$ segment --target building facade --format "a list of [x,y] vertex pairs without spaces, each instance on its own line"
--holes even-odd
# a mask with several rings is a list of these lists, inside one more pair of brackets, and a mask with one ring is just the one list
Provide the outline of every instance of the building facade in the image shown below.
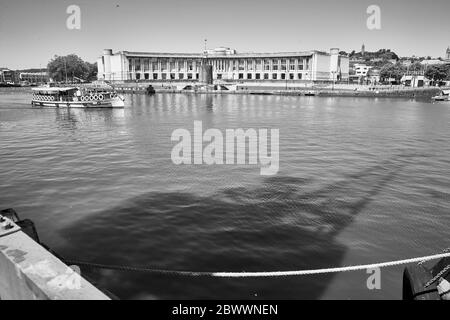
[[7,69],[0,69],[0,83],[5,83],[12,84],[16,82],[16,75],[14,71]]
[[99,80],[122,81],[199,81],[202,64],[212,65],[213,80],[227,82],[260,81],[301,81],[305,82],[318,81],[347,81],[349,72],[349,58],[339,54],[339,49],[331,49],[329,53],[317,51],[277,53],[239,53],[232,49],[221,47],[198,54],[186,53],[149,53],[122,51],[113,54],[111,49],[104,50],[103,54],[97,61]]
[[356,64],[354,65],[355,73],[358,77],[366,77],[368,73],[371,68],[371,66],[368,66],[364,64]]
[[28,82],[33,84],[38,83],[45,83],[49,82],[49,77],[47,73],[48,72],[21,72],[20,74],[19,72],[19,77],[20,81]]

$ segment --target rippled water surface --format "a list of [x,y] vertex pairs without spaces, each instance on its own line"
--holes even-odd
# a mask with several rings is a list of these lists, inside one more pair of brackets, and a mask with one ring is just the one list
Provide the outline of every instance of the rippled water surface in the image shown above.
[[[31,218],[37,225],[41,240],[67,258],[110,264],[150,266],[166,269],[204,271],[263,271],[296,270],[371,263],[434,254],[447,247],[450,236],[450,104],[434,104],[424,101],[396,99],[330,98],[227,95],[220,96],[161,94],[151,96],[127,95],[127,108],[120,110],[30,109],[30,95],[26,90],[4,89],[0,91],[0,208],[14,207],[22,218]],[[268,279],[230,279],[196,278],[111,271],[88,272],[94,280],[121,298],[287,298],[292,299],[401,298],[402,267],[382,269],[381,290],[369,291],[366,285],[368,274],[361,272],[322,276]],[[274,177],[261,176],[258,166],[209,166],[203,165],[175,166],[169,157],[174,144],[170,139],[173,129],[184,128],[193,131],[194,120],[202,120],[204,129],[280,128],[280,172]]]

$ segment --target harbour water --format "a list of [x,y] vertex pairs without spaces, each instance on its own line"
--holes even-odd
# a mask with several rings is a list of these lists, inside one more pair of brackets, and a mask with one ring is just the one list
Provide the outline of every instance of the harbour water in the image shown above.
[[[37,227],[42,241],[66,258],[105,264],[154,267],[162,269],[202,271],[265,271],[298,270],[380,262],[434,254],[446,248],[450,237],[450,104],[404,99],[331,98],[242,95],[186,95],[180,94],[126,95],[127,105],[124,110],[30,109],[31,93],[23,89],[0,89],[0,208],[14,207],[22,218],[32,219]],[[401,299],[402,267],[381,269],[381,290],[368,290],[366,281],[370,274],[360,272],[321,276],[260,279],[235,279],[199,278],[114,271],[86,271],[92,279],[121,298],[155,299],[202,298],[258,299],[270,298],[305,299]],[[175,143],[170,140],[173,130],[180,128],[192,130],[195,119],[202,121],[204,129],[280,128],[280,170],[276,176],[262,177],[258,166],[240,165],[173,165],[170,156]]]

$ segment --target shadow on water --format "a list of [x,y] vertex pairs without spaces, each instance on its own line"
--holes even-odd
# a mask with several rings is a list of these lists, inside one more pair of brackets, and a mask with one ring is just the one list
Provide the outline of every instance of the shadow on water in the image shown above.
[[[312,181],[293,177],[274,177],[265,179],[261,185],[255,188],[234,188],[226,189],[211,196],[200,196],[189,193],[165,192],[148,193],[126,200],[120,205],[95,214],[91,218],[79,221],[62,232],[69,242],[68,246],[57,250],[68,258],[79,258],[83,261],[120,265],[145,266],[175,270],[208,271],[265,271],[296,270],[339,266],[348,248],[336,240],[336,236],[354,220],[373,199],[403,169],[399,162],[390,160],[356,174],[346,176],[341,182],[328,185],[315,191],[305,191]],[[332,275],[307,277],[231,279],[175,276],[113,271],[92,271],[90,276],[121,298],[183,298],[188,299],[201,298],[248,299],[255,298],[318,299],[332,280]]]

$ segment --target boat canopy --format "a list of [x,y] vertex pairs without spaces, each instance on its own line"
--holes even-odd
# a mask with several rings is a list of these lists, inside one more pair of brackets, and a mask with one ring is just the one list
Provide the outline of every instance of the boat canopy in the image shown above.
[[46,92],[50,94],[54,94],[60,92],[65,92],[77,90],[79,89],[76,87],[38,87],[36,88],[32,88],[32,91]]
[[450,90],[442,90],[442,94],[445,95],[450,95]]

